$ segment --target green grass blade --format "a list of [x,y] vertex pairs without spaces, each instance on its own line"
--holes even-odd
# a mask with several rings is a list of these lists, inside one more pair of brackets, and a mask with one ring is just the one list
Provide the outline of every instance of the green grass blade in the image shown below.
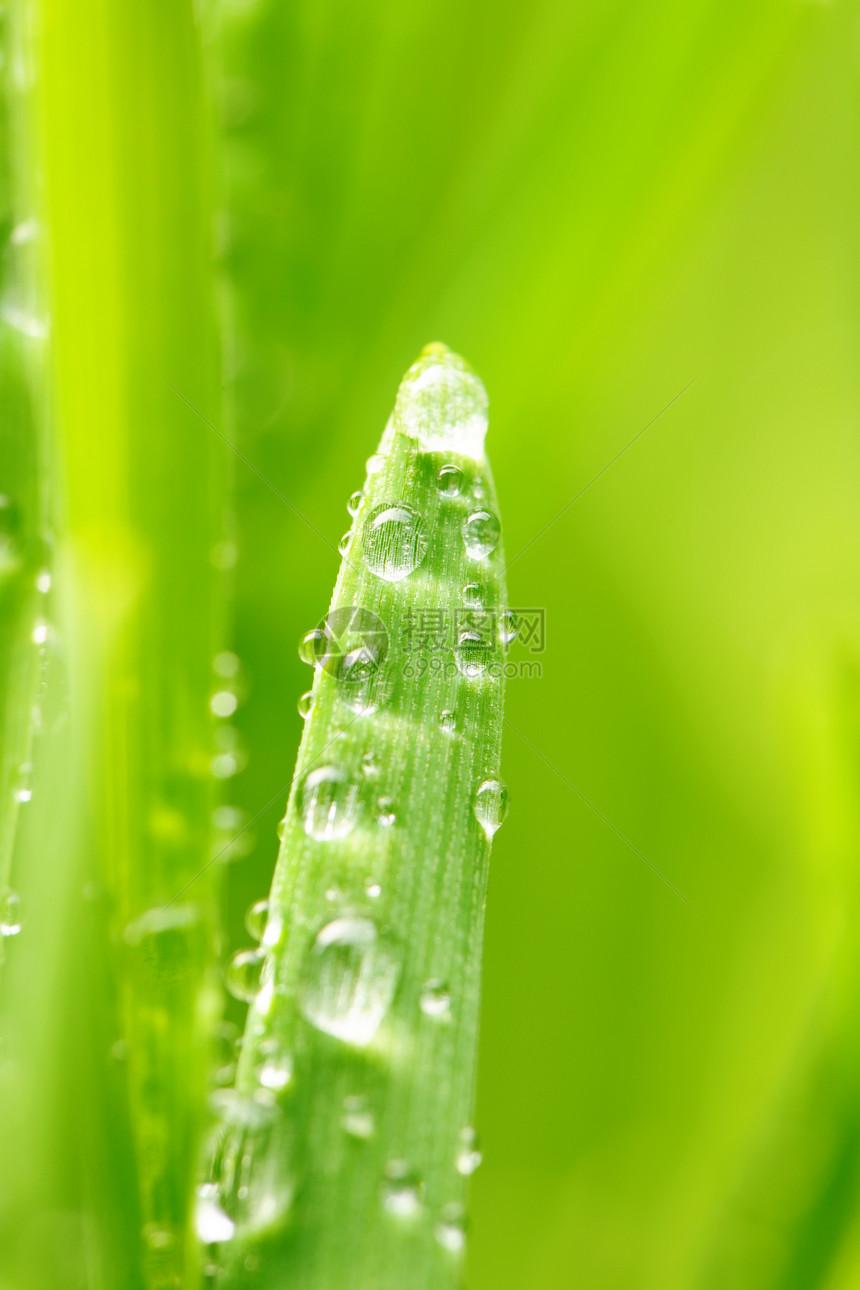
[[219,1247],[229,1284],[336,1290],[348,1286],[420,1290],[456,1284],[464,1245],[466,1178],[480,1160],[471,1126],[484,904],[492,835],[507,810],[507,791],[499,780],[505,645],[512,623],[505,615],[504,567],[493,483],[483,449],[487,409],[484,387],[461,359],[435,344],[410,368],[361,494],[350,500],[354,521],[325,625],[303,639],[302,655],[316,666],[308,713],[283,829],[282,845],[259,949],[242,954],[231,967],[233,991],[252,1000],[235,1094],[225,1103],[212,1184],[203,1192],[212,1237],[233,1235]]

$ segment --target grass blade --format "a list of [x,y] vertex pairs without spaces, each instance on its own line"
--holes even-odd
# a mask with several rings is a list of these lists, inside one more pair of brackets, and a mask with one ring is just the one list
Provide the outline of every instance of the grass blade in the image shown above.
[[492,835],[507,810],[507,791],[499,779],[505,644],[513,629],[505,610],[504,566],[493,483],[483,449],[487,404],[483,386],[462,360],[440,345],[429,346],[407,374],[362,492],[350,500],[354,518],[328,616],[302,643],[303,657],[315,667],[313,690],[301,702],[309,714],[284,822],[281,849],[259,948],[239,955],[230,969],[233,992],[252,1001],[235,1092],[225,1104],[211,1182],[205,1191],[213,1236],[232,1237],[219,1246],[228,1284],[335,1290],[348,1286],[420,1290],[456,1284],[465,1236],[465,1181],[480,1159],[471,1126],[483,913]]

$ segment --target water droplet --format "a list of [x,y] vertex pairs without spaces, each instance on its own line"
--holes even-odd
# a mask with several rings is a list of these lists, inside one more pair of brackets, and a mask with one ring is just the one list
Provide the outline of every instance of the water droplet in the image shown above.
[[144,1224],[141,1232],[145,1245],[152,1251],[164,1251],[173,1247],[175,1239],[174,1233],[170,1229],[155,1222]]
[[230,778],[237,774],[240,768],[239,758],[232,751],[215,755],[210,762],[210,769],[215,778],[221,780]]
[[392,583],[403,579],[421,564],[427,552],[429,543],[424,522],[420,514],[404,501],[379,505],[370,513],[363,527],[363,551],[365,563],[373,574]]
[[439,493],[446,497],[457,497],[461,491],[463,480],[463,473],[457,465],[447,464],[442,466],[437,477],[436,487]]
[[210,708],[213,714],[217,717],[226,718],[232,716],[236,711],[238,704],[237,696],[232,692],[228,690],[222,690],[215,693],[210,700]]
[[274,1098],[250,1097],[234,1094],[220,1101],[223,1119],[211,1175],[217,1180],[218,1204],[234,1223],[237,1235],[272,1229],[283,1221],[292,1205],[295,1185],[287,1164],[293,1153],[291,1123],[281,1114]]
[[469,516],[464,525],[464,537],[467,553],[472,559],[481,560],[494,551],[499,541],[501,530],[499,520],[491,511],[481,509],[474,512]]
[[506,647],[513,641],[517,634],[518,630],[518,619],[515,612],[509,610],[502,613],[499,618],[499,634],[502,644]]
[[351,516],[355,517],[360,509],[365,494],[363,490],[357,490],[351,494],[347,504],[347,510]]
[[462,358],[441,345],[424,352],[409,370],[400,385],[395,406],[395,422],[403,433],[417,440],[423,451],[449,451],[481,460],[488,419],[488,400],[483,384]]
[[376,818],[378,823],[385,828],[393,826],[396,821],[396,814],[393,801],[390,797],[381,797],[377,803],[377,813]]
[[341,555],[345,556],[349,548],[352,535],[352,529],[343,534],[338,544],[338,550]]
[[365,885],[365,893],[368,898],[374,900],[378,899],[382,893],[382,888],[380,883],[369,879]]
[[322,628],[315,628],[305,633],[299,644],[299,656],[302,661],[314,667],[320,666],[326,657],[328,645],[328,635]]
[[216,1025],[213,1032],[213,1052],[212,1077],[215,1084],[224,1087],[232,1084],[235,1078],[237,1049],[240,1038],[238,1028],[233,1022],[222,1019]]
[[278,823],[276,829],[276,833],[279,840],[282,841],[286,830],[287,822],[287,818],[285,815]]
[[362,756],[361,763],[362,774],[369,779],[377,778],[378,772],[378,766],[375,755],[371,752],[367,752]]
[[22,929],[22,902],[17,893],[10,889],[6,889],[0,896],[0,936],[9,937],[19,934]]
[[462,592],[462,597],[464,606],[470,609],[474,609],[479,610],[483,608],[483,589],[478,583],[470,583],[463,587]]
[[423,1014],[434,1018],[446,1018],[450,1015],[451,997],[447,984],[440,979],[432,978],[424,983],[421,990],[420,1001],[420,1007]]
[[454,648],[455,663],[460,673],[469,678],[474,678],[486,672],[493,656],[492,642],[480,632],[475,630],[461,631],[457,644]]
[[238,655],[231,651],[221,651],[215,657],[213,661],[213,669],[218,676],[227,679],[231,679],[237,677],[239,673],[241,665],[241,661]]
[[205,1244],[212,1244],[229,1241],[235,1233],[235,1225],[220,1206],[218,1188],[216,1184],[209,1183],[198,1186],[195,1209],[195,1225],[199,1239]]
[[380,454],[373,454],[366,461],[365,467],[367,475],[373,475],[379,472],[384,467],[385,458]]
[[365,1140],[370,1139],[375,1131],[375,1120],[366,1098],[359,1095],[354,1095],[344,1098],[341,1124],[344,1131],[351,1136]]
[[250,905],[245,914],[245,926],[252,939],[259,942],[263,936],[269,913],[269,903],[267,899],[261,899]]
[[32,767],[30,763],[24,763],[18,768],[17,782],[13,792],[13,797],[18,803],[23,804],[30,802],[33,796],[31,782]]
[[453,1253],[460,1253],[464,1249],[466,1241],[467,1225],[465,1210],[459,1202],[452,1202],[444,1206],[440,1212],[439,1220],[435,1227],[434,1232],[435,1237],[440,1246]]
[[509,809],[509,791],[506,784],[499,780],[486,780],[478,789],[474,804],[474,815],[490,839],[508,816]]
[[282,938],[284,928],[283,923],[283,919],[280,913],[270,910],[269,917],[262,937],[261,944],[269,949],[279,944]]
[[392,1160],[387,1163],[381,1190],[383,1204],[386,1211],[398,1217],[405,1218],[415,1217],[420,1211],[423,1203],[423,1184],[418,1174],[406,1160]]
[[311,770],[304,779],[301,792],[301,818],[306,833],[317,840],[326,841],[345,837],[355,826],[359,808],[358,786],[341,766],[328,765]]
[[474,1129],[466,1126],[459,1135],[459,1147],[456,1162],[457,1171],[463,1176],[470,1176],[478,1168],[482,1161],[482,1154],[478,1145],[478,1138]]
[[35,584],[37,591],[42,594],[46,594],[51,590],[52,578],[51,572],[47,570],[43,570],[36,576]]
[[313,691],[307,691],[300,696],[297,702],[298,711],[303,720],[307,720],[312,713],[315,701]]
[[301,998],[302,1014],[318,1029],[356,1046],[365,1046],[373,1038],[393,1000],[400,971],[400,957],[390,937],[381,934],[371,919],[347,916],[335,920],[322,929],[309,951]]
[[440,714],[439,719],[440,728],[447,733],[453,733],[456,729],[456,716],[453,710],[449,709],[443,709]]
[[238,1000],[249,1003],[254,1000],[260,988],[263,965],[266,957],[260,949],[238,951],[230,961],[226,973],[226,986],[230,993]]
[[261,1086],[275,1092],[280,1092],[290,1084],[293,1078],[294,1066],[292,1055],[278,1045],[277,1041],[268,1038],[261,1046],[261,1060],[257,1070],[257,1077]]
[[49,634],[49,626],[45,620],[39,619],[35,624],[32,633],[31,638],[34,643],[38,645],[42,645],[46,644]]

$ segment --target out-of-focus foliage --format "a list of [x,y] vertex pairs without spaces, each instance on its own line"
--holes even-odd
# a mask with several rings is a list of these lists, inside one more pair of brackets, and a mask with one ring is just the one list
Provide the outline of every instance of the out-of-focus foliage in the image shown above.
[[[172,381],[334,545],[402,369],[426,341],[439,338],[470,357],[490,390],[495,476],[504,511],[511,603],[545,611],[545,652],[510,655],[543,671],[508,682],[504,771],[515,807],[495,846],[489,892],[478,1103],[485,1162],[472,1183],[471,1290],[850,1290],[860,1279],[860,1027],[856,938],[860,668],[857,392],[860,13],[856,0],[634,0],[360,5],[329,0],[225,0],[200,18],[222,179],[213,232],[224,335],[224,420],[206,347],[187,320],[201,283],[184,292],[186,171],[139,148],[121,156],[144,231],[157,193],[160,279],[130,260],[142,313],[123,295],[125,351],[107,324],[114,385],[148,399],[162,378],[152,329],[168,339]],[[237,719],[249,760],[231,782],[231,799],[255,818],[256,848],[227,869],[225,952],[246,942],[241,913],[268,888],[300,728],[294,700],[306,683],[294,641],[322,615],[339,559],[253,471],[236,461],[236,644],[245,676]],[[89,1132],[102,1070],[79,1036],[113,1040],[72,1024],[56,983],[66,962],[68,997],[105,979],[98,942],[78,929],[72,960],[56,949],[67,839],[56,831],[31,849],[55,898],[33,908],[7,959],[32,990],[49,990],[76,1043],[51,1047],[53,1012],[28,1016],[44,1080],[21,1094],[37,1138],[6,1137],[43,1212],[18,1225],[22,1290],[59,1285],[46,1251],[81,1246],[76,1166],[84,1142],[101,1188],[124,1149]],[[56,51],[55,128],[79,118],[91,60],[112,69],[115,112],[97,138],[144,138],[158,103],[177,123],[201,111],[188,60],[159,55],[164,95],[122,94],[154,47],[136,40],[134,7],[99,25],[107,0],[71,10],[65,0],[43,0],[80,42]],[[180,472],[163,475],[164,574],[199,481]],[[90,228],[88,272],[79,276],[82,317],[117,288]],[[160,397],[145,405],[163,445],[207,427]],[[84,155],[99,180],[91,140],[68,126],[67,191]],[[86,395],[99,408],[103,393],[90,330]],[[66,253],[74,255],[77,211],[62,225]],[[27,79],[13,59],[10,99]],[[43,935],[55,958],[25,948]],[[74,449],[84,451],[85,404]],[[69,1285],[100,1285],[76,1271]]]

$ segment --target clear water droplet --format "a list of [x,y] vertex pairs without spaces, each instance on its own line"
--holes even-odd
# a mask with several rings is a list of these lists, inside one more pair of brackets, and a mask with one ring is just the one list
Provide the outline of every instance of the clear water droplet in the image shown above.
[[352,536],[352,530],[351,530],[344,533],[338,543],[338,550],[341,555],[345,556],[348,550]]
[[12,890],[7,888],[0,896],[0,936],[11,937],[20,933],[22,929],[22,904],[20,896]]
[[479,610],[483,608],[483,589],[478,583],[470,583],[463,587],[462,594],[463,603],[466,608]]
[[463,482],[463,472],[455,464],[447,464],[442,466],[437,477],[436,486],[439,493],[446,497],[455,497],[459,495]]
[[409,370],[401,383],[395,405],[395,423],[402,433],[417,440],[422,451],[452,452],[476,459],[483,458],[483,445],[488,423],[488,400],[483,384],[460,356],[439,344],[427,348]]
[[425,982],[421,989],[420,1000],[420,1009],[425,1015],[438,1019],[450,1017],[451,997],[447,984],[439,978],[432,978]]
[[238,1027],[232,1022],[222,1019],[215,1025],[213,1037],[213,1054],[212,1077],[215,1084],[222,1087],[232,1084],[235,1078],[237,1049],[240,1041]]
[[317,1029],[356,1046],[364,1046],[372,1040],[393,1000],[400,971],[400,955],[392,939],[379,931],[374,922],[367,918],[347,916],[335,920],[322,929],[309,950],[300,1000],[303,1014]]
[[474,815],[490,839],[505,820],[509,811],[509,791],[504,781],[492,779],[482,783],[477,791],[474,806]]
[[305,776],[300,794],[302,823],[306,833],[318,841],[329,841],[345,837],[354,828],[359,810],[359,793],[357,784],[341,766],[328,765],[315,768]]
[[461,631],[454,653],[455,663],[460,673],[468,678],[473,679],[485,673],[492,660],[493,654],[492,642],[482,633],[476,630]]
[[210,699],[210,708],[212,712],[216,717],[227,718],[234,714],[238,705],[238,700],[236,694],[231,691],[224,689],[216,692]]
[[355,517],[359,511],[365,494],[363,490],[357,490],[351,494],[347,504],[347,509],[350,515]]
[[364,560],[371,572],[386,581],[393,582],[403,579],[422,563],[429,546],[425,523],[419,512],[403,501],[383,504],[374,508],[364,523],[362,540]]
[[494,551],[498,543],[501,532],[500,522],[494,513],[482,508],[472,513],[465,522],[463,532],[467,553],[472,559],[482,560]]
[[226,1215],[233,1221],[237,1235],[273,1230],[284,1221],[292,1205],[296,1185],[288,1166],[293,1150],[291,1122],[282,1115],[275,1099],[270,1096],[264,1099],[234,1093],[221,1101],[222,1120],[212,1170],[218,1191],[218,1203]]
[[393,801],[390,797],[381,797],[377,803],[377,811],[376,818],[378,823],[383,827],[387,828],[393,826],[396,821],[396,813]]
[[250,905],[245,914],[245,927],[252,939],[259,942],[263,936],[269,913],[269,903],[267,899],[261,899]]
[[260,1062],[257,1068],[257,1080],[263,1088],[276,1092],[284,1090],[292,1081],[294,1072],[294,1062],[291,1054],[280,1046],[274,1039],[266,1039],[261,1046]]
[[341,1125],[344,1131],[353,1137],[368,1141],[375,1133],[375,1118],[366,1098],[359,1095],[352,1095],[344,1098]]
[[261,943],[265,948],[271,948],[281,943],[284,929],[283,916],[276,910],[270,910],[268,920],[262,936]]
[[321,665],[326,656],[328,645],[328,636],[322,628],[314,628],[304,634],[299,643],[299,656],[302,661],[309,665],[316,667]]
[[238,676],[241,666],[241,661],[238,655],[232,651],[220,651],[213,660],[213,669],[218,676],[227,679],[232,679]]
[[34,625],[31,636],[33,643],[41,646],[47,643],[50,629],[48,623],[42,619],[38,619]]
[[499,635],[503,646],[507,647],[516,637],[518,630],[518,619],[515,612],[509,610],[502,613],[499,618]]
[[312,713],[315,701],[314,695],[312,691],[307,691],[300,696],[297,702],[298,711],[303,720],[307,720]]
[[456,716],[453,710],[449,709],[443,709],[440,714],[439,719],[440,728],[447,733],[453,733],[456,729]]
[[451,1202],[443,1207],[439,1215],[439,1219],[433,1232],[439,1245],[452,1253],[461,1253],[465,1247],[467,1230],[467,1220],[465,1210],[459,1202]]
[[52,584],[52,576],[49,570],[43,570],[36,576],[35,584],[37,591],[41,594],[49,594]]
[[387,1163],[381,1190],[382,1201],[386,1211],[400,1218],[413,1218],[421,1211],[423,1200],[423,1184],[418,1173],[406,1160],[392,1160]]
[[235,1224],[220,1206],[218,1188],[216,1184],[208,1183],[197,1188],[195,1211],[195,1225],[198,1237],[203,1244],[215,1244],[229,1241],[235,1233]]
[[260,949],[238,951],[230,961],[226,974],[227,989],[238,1000],[249,1003],[255,999],[260,988],[265,955]]
[[383,468],[385,459],[381,454],[373,454],[367,460],[365,464],[366,473],[371,476],[377,473]]
[[482,1162],[482,1154],[479,1147],[477,1134],[473,1128],[467,1127],[460,1131],[458,1153],[456,1159],[456,1169],[463,1176],[471,1176]]
[[375,900],[379,899],[382,893],[382,888],[379,882],[372,880],[368,880],[365,885],[365,893],[368,898],[372,900]]
[[278,822],[276,829],[276,833],[279,840],[282,841],[285,833],[288,820],[286,815]]
[[363,754],[361,761],[361,767],[363,775],[368,779],[373,779],[377,777],[378,773],[378,764],[375,755],[370,752]]

